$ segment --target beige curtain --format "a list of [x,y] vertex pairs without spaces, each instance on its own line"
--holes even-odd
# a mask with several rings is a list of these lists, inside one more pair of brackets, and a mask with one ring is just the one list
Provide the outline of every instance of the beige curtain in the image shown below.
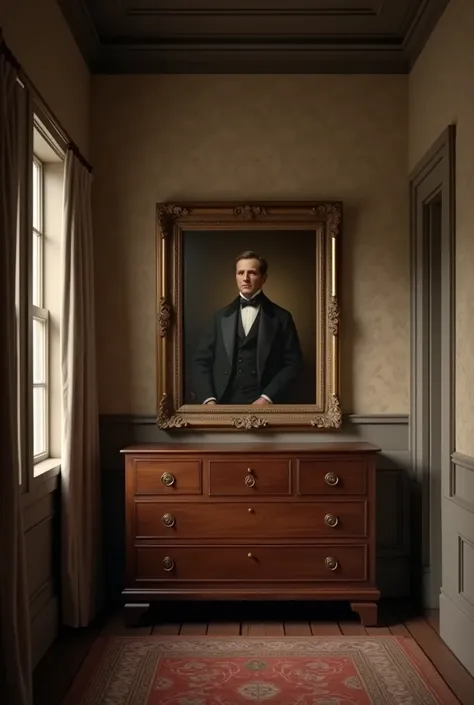
[[1,701],[13,705],[32,705],[30,624],[22,517],[20,501],[17,380],[17,345],[16,274],[19,180],[21,165],[21,146],[27,118],[23,111],[16,71],[6,59],[0,46],[0,293],[1,308],[0,319],[0,448],[0,624],[0,685]]
[[93,246],[91,203],[91,175],[73,151],[69,149],[65,163],[63,257],[63,301],[61,325],[62,408],[63,414],[61,487],[62,565],[62,596],[63,622],[70,627],[86,627],[100,607],[102,602],[100,498],[100,472],[96,370]]

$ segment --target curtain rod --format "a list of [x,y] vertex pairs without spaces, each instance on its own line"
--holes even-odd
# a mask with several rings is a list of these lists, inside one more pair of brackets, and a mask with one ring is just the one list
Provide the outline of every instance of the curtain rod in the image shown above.
[[67,144],[68,149],[72,151],[87,170],[92,173],[92,167],[82,154],[77,144],[73,141],[68,133],[63,127],[53,112],[44,100],[36,88],[23,69],[11,50],[5,42],[1,28],[0,29],[0,52],[4,55],[6,59],[18,73],[18,77],[28,88],[33,94],[35,99]]

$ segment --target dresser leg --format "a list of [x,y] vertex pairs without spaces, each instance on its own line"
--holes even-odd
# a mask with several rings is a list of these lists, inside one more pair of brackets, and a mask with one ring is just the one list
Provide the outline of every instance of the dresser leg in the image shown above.
[[377,603],[373,602],[362,602],[360,603],[351,603],[351,607],[352,611],[356,612],[360,616],[361,624],[366,627],[377,626],[378,616],[378,607]]
[[140,626],[143,622],[143,618],[149,610],[150,603],[126,603],[124,606],[124,622],[126,627],[133,627]]

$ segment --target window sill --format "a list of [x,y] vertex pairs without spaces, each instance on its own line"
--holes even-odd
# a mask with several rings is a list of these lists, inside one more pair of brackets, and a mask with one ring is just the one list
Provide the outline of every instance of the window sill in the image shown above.
[[27,507],[45,496],[55,491],[59,486],[59,479],[61,468],[61,458],[48,458],[34,465],[34,470],[37,474],[30,481],[30,490],[22,495],[22,506]]
[[34,481],[46,478],[50,478],[51,476],[59,474],[61,467],[61,458],[47,458],[33,465]]

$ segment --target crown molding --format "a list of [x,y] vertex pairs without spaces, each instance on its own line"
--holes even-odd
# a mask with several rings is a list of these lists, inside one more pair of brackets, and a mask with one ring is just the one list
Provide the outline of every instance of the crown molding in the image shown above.
[[93,20],[83,0],[57,0],[60,7],[76,43],[77,44],[88,67],[93,74],[101,49],[101,41]]
[[450,0],[424,0],[415,16],[411,18],[411,21],[404,34],[403,49],[404,54],[408,63],[408,72],[411,70],[422,51],[438,22],[449,4]]
[[390,74],[408,73],[408,62],[401,52],[394,47],[344,48],[337,46],[328,46],[323,49],[310,45],[270,45],[254,43],[241,46],[229,45],[200,46],[196,45],[175,45],[129,46],[123,47],[101,46],[94,67],[94,72],[106,74],[140,73],[195,74],[229,74],[233,73],[256,74],[312,74],[316,73],[329,74],[349,73]]
[[[101,41],[100,34],[88,9],[86,0],[57,0],[86,62],[92,73],[113,74],[187,73],[304,74],[316,73],[337,74],[341,73],[396,74],[409,72],[450,0],[418,0],[408,3],[408,9],[401,25],[394,27],[391,33],[341,35],[318,33],[306,37],[295,35],[283,37],[272,34],[260,37],[243,32],[235,36],[220,37],[217,29],[213,36],[201,34],[196,36],[182,35],[153,37],[153,32],[146,42],[137,42],[122,32],[114,40],[112,31],[110,41]],[[236,8],[227,10],[219,6],[198,9],[175,8],[171,5],[158,7],[117,2],[122,18],[121,27],[126,20],[147,22],[171,15],[184,18],[210,16],[214,23],[221,17],[235,15],[245,17],[288,15],[289,10],[274,8],[239,8],[236,0]],[[383,2],[368,3],[357,8],[297,8],[291,13],[293,17],[331,18],[337,31],[339,16],[344,19],[382,16]],[[116,20],[111,16],[111,28]]]

